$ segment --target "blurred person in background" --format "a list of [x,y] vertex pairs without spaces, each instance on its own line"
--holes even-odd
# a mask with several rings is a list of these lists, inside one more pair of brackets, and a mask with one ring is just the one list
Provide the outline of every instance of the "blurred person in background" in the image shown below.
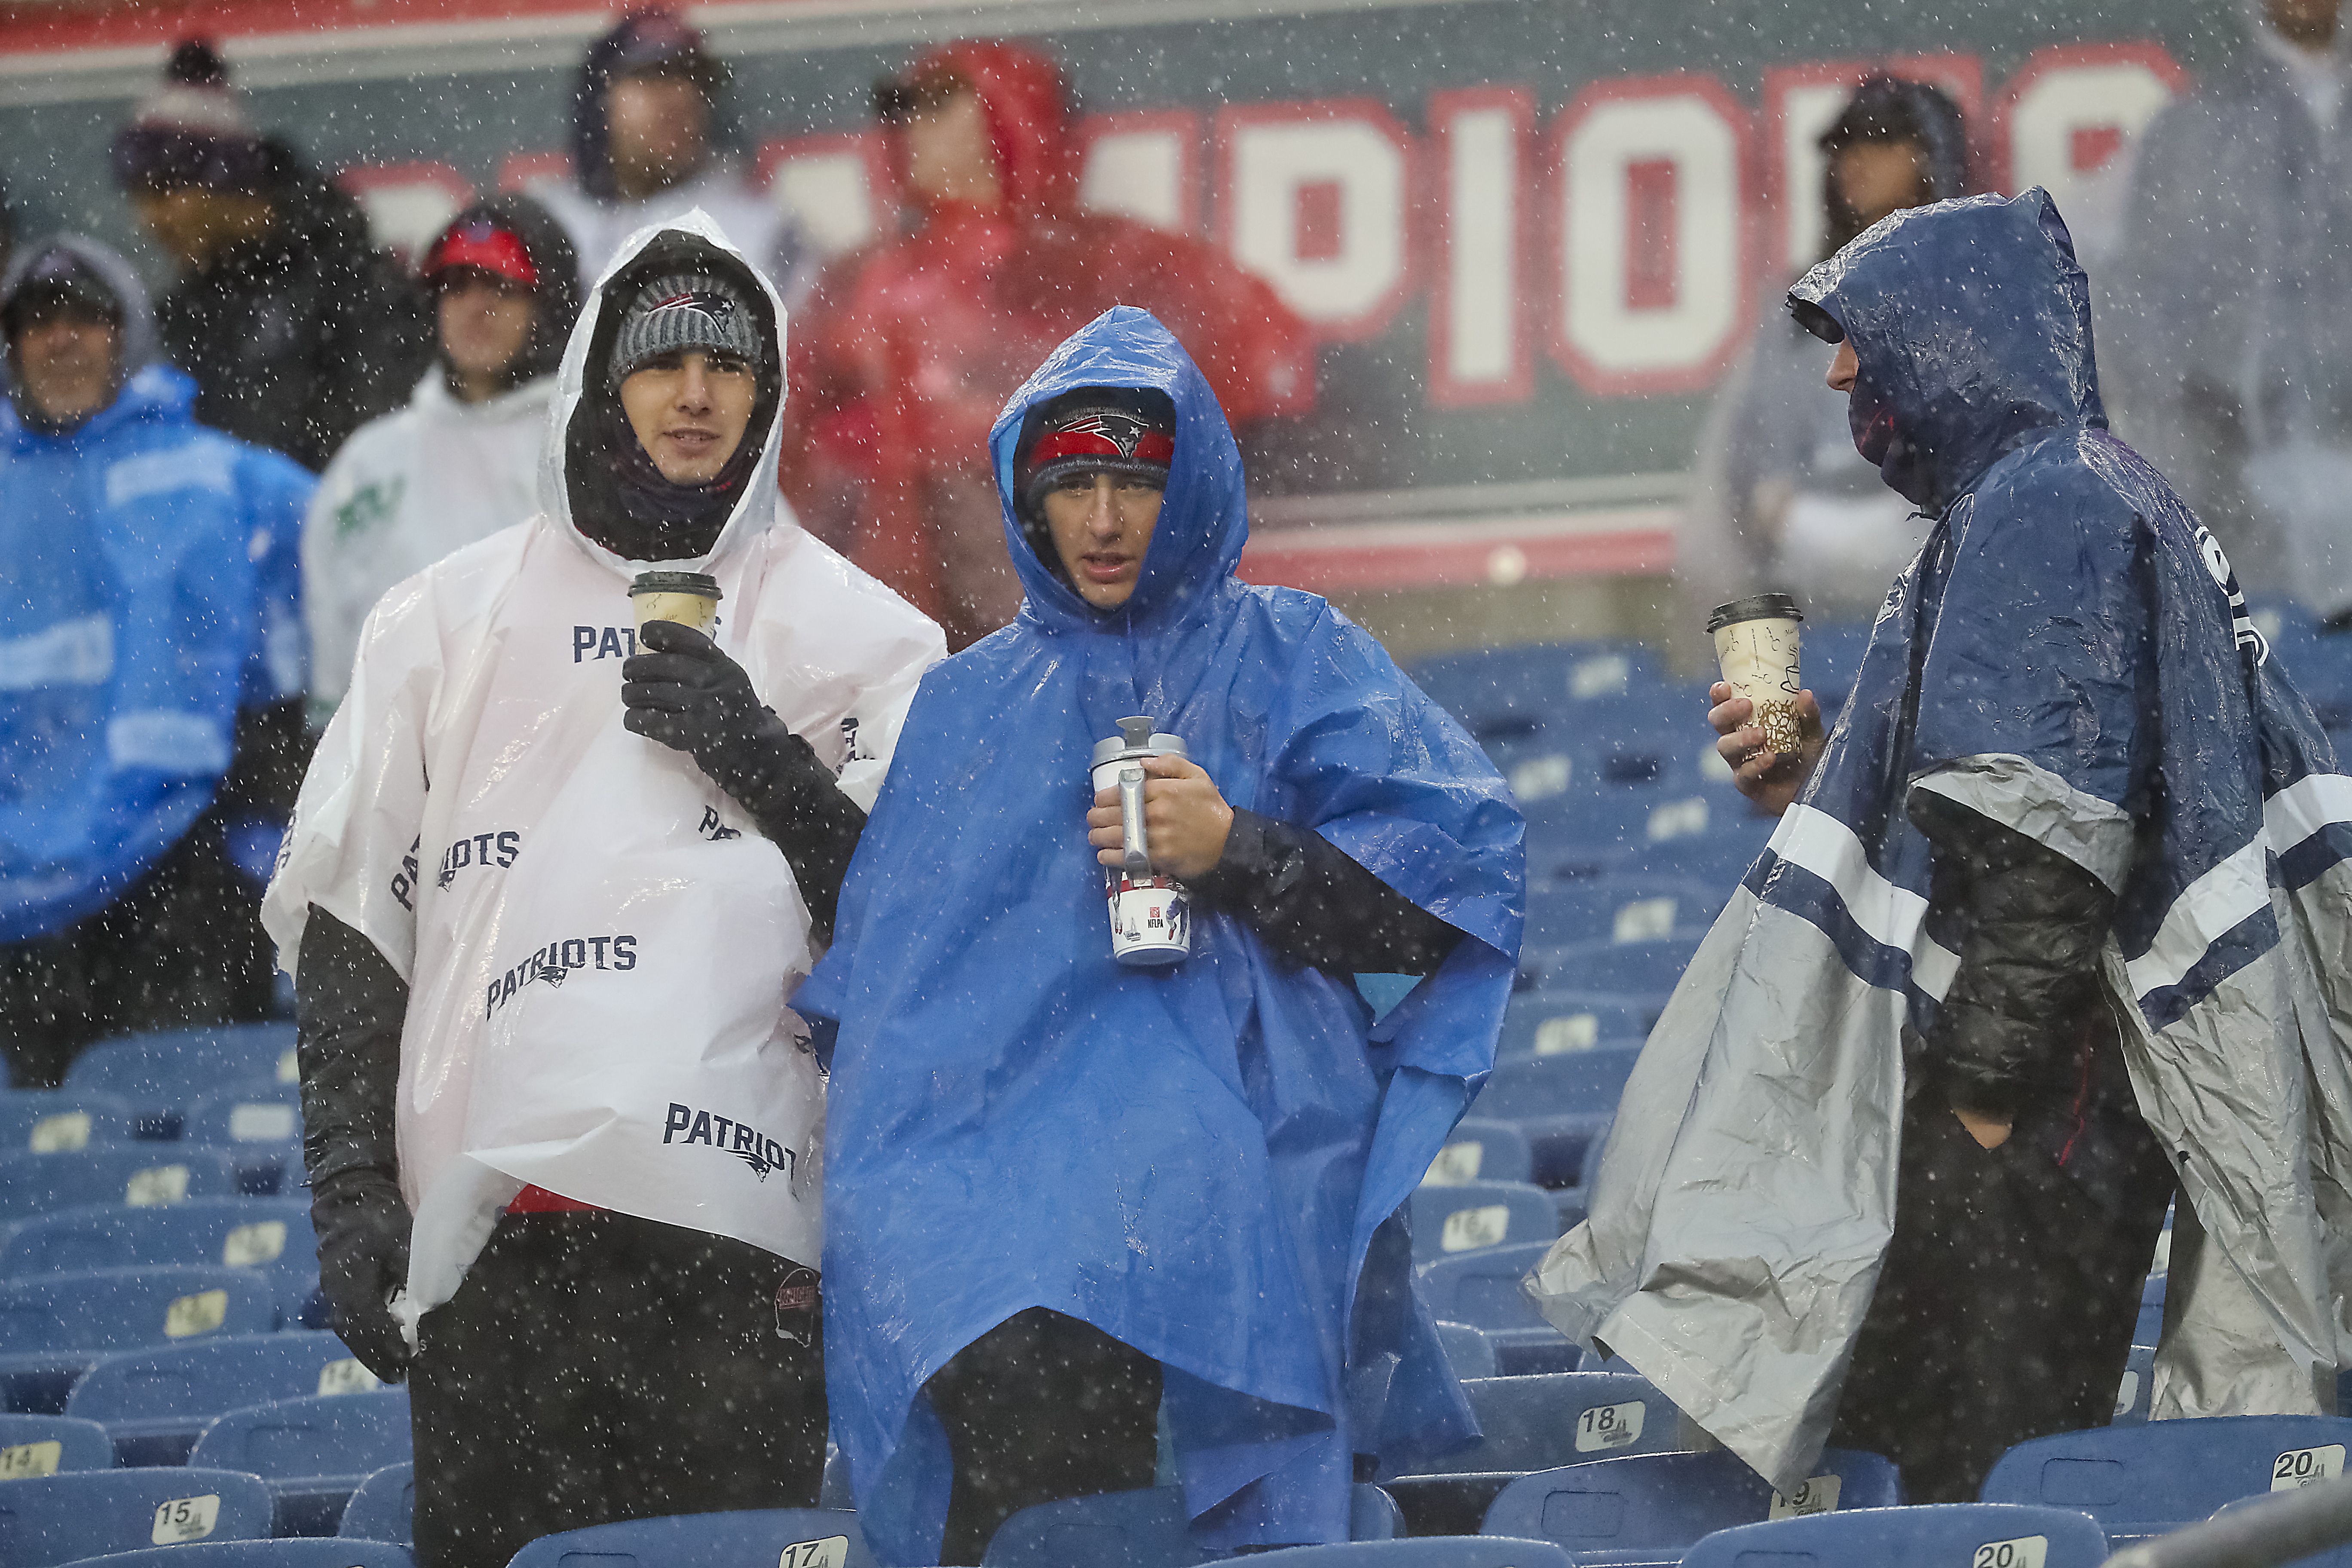
[[198,426],[188,378],[156,361],[152,321],[145,290],[116,253],[74,235],[34,242],[0,284],[0,324],[7,342],[8,404],[0,419],[0,1031],[16,1087],[53,1087],[82,1044],[120,1032],[262,1019],[272,1000],[268,943],[258,921],[259,882],[240,867],[266,863],[299,785],[305,753],[298,694],[262,674],[268,589],[257,543],[295,535],[315,481],[289,459]]
[[528,518],[536,510],[544,426],[562,353],[579,312],[580,289],[575,255],[560,225],[530,198],[507,195],[458,213],[426,249],[421,273],[434,302],[438,362],[418,384],[407,407],[363,426],[328,465],[304,528],[301,560],[311,661],[310,711],[320,726],[347,689],[361,623],[383,591],[452,551]]
[[985,437],[1005,398],[1057,342],[1104,310],[1123,302],[1153,311],[1189,347],[1234,426],[1311,408],[1315,389],[1315,351],[1304,326],[1266,287],[1211,246],[1124,217],[1082,212],[1077,205],[1078,150],[1061,71],[1048,57],[1013,44],[960,42],[926,54],[904,78],[879,83],[875,96],[912,227],[836,261],[794,332],[795,418],[803,437],[784,473],[788,491],[819,531],[845,538],[851,557],[944,625],[955,648],[1008,623],[1022,602],[1022,586],[1005,550]]
[[[827,1434],[817,1293],[823,1079],[788,1002],[826,942],[840,885],[919,677],[945,650],[937,628],[795,526],[776,489],[784,320],[780,298],[704,215],[644,235],[590,290],[542,435],[542,496],[534,515],[436,562],[382,598],[363,627],[349,692],[320,740],[265,913],[296,986],[305,1148],[323,1287],[346,1344],[380,1376],[411,1384],[420,1562],[427,1568],[499,1568],[537,1536],[621,1518],[814,1504]],[[712,632],[633,616],[632,580],[650,563],[717,579]]]
[[[1114,309],[1059,346],[1005,406],[990,437],[1002,534],[1028,598],[1019,619],[927,677],[843,895],[834,945],[794,1004],[835,1046],[827,1144],[827,1338],[832,1406],[869,1540],[886,1563],[977,1563],[999,1524],[1026,1505],[1151,1485],[1164,1413],[1197,1544],[1213,1549],[1346,1540],[1356,1455],[1408,1458],[1459,1446],[1472,1432],[1466,1405],[1410,1284],[1410,1240],[1397,1214],[1492,1064],[1525,909],[1523,823],[1494,766],[1365,633],[1314,595],[1237,580],[1249,510],[1240,452],[1207,381],[1170,331],[1142,310]],[[1129,968],[1114,959],[1104,890],[1123,835],[1117,794],[1086,787],[1092,746],[1138,712],[1187,742],[1191,757],[1152,757],[1142,793],[1153,868],[1192,889],[1191,953],[1168,969]],[[1415,985],[1376,1030],[1356,973],[1414,975]],[[1386,1369],[1382,1397],[1350,1400],[1370,1367]]]
[[721,103],[730,75],[725,63],[709,52],[701,34],[669,9],[635,9],[589,47],[572,100],[572,174],[532,182],[528,190],[560,220],[572,241],[583,279],[598,276],[626,237],[649,224],[675,219],[698,207],[712,216],[777,286],[789,310],[797,310],[814,275],[797,227],[772,195],[754,188],[722,148]]
[[1811,710],[1798,755],[1775,754],[1746,700],[1716,685],[1709,721],[1741,789],[1781,821],[1761,862],[1706,939],[1634,1066],[1592,1184],[1591,1218],[1556,1244],[1528,1285],[1556,1327],[1618,1353],[1786,1495],[1805,1482],[1826,1444],[1886,1455],[1915,1504],[1972,1500],[1999,1457],[2022,1440],[2108,1423],[2168,1205],[2178,1193],[2153,1418],[2334,1410],[2352,1094],[2335,1020],[2352,1009],[2350,825],[2334,747],[2252,623],[2225,553],[2152,466],[2105,429],[2086,279],[2055,205],[2040,188],[1898,214],[1807,274],[1787,298],[1851,409],[1853,440],[1894,489],[1937,519],[1926,546],[1895,583],[1834,732]]
[[2337,0],[2241,0],[2249,41],[2226,66],[2160,112],[2139,139],[2113,283],[2103,299],[2102,332],[2112,352],[2117,426],[2166,472],[2228,550],[2249,593],[2289,595],[2326,619],[2352,620],[2352,116],[2346,113],[2347,60]]
[[[1790,321],[1775,288],[1764,320],[1720,392],[1699,439],[1692,493],[1679,523],[1675,571],[1683,626],[1696,633],[1712,606],[1767,587],[1792,591],[1816,620],[1869,620],[1928,528],[1855,452],[1844,401],[1822,384],[1816,341]],[[1968,184],[1968,143],[1960,110],[1939,87],[1876,73],[1866,78],[1818,144],[1829,159],[1822,186],[1828,256],[1891,212],[1962,195]]]
[[287,144],[257,132],[218,55],[204,41],[189,40],[174,49],[161,88],[142,100],[111,147],[114,172],[143,226],[180,269],[178,280],[156,308],[163,353],[196,382],[196,418],[241,439],[280,450],[316,473],[362,423],[394,408],[425,366],[430,342],[419,296],[391,253],[372,247],[358,203],[310,171]]

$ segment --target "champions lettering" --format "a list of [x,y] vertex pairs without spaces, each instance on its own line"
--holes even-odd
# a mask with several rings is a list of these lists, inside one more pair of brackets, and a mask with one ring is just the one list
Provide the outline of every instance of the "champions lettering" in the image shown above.
[[747,1164],[763,1182],[772,1171],[783,1171],[789,1178],[796,1166],[794,1152],[740,1121],[674,1102],[667,1107],[663,1143],[701,1143],[731,1154]]
[[442,855],[436,877],[436,887],[446,888],[453,882],[457,872],[471,867],[509,868],[519,852],[520,834],[516,829],[478,834],[455,840]]
[[485,1017],[495,1013],[520,991],[534,982],[560,988],[572,970],[588,968],[623,972],[633,970],[637,964],[636,936],[631,933],[564,939],[546,944],[487,984]]

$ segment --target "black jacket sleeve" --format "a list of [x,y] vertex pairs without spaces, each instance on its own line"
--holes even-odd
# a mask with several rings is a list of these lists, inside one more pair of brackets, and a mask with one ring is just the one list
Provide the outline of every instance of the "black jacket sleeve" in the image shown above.
[[1961,964],[1927,1040],[1928,1067],[1952,1106],[1975,1115],[2012,1118],[2035,1089],[2071,1080],[2085,1012],[2099,1005],[2099,957],[2113,919],[2115,897],[2101,882],[2066,858],[1937,794],[1916,791],[1907,814],[1934,847],[1930,907],[1958,941]]
[[721,760],[713,779],[747,811],[761,834],[778,845],[788,859],[819,940],[829,940],[844,880],[866,821],[866,812],[840,790],[833,772],[819,760],[810,743],[768,712],[756,738],[759,762],[730,769]]
[[395,1115],[401,1036],[410,989],[369,939],[315,905],[311,906],[300,945],[297,971],[298,1059],[300,1070],[305,1165],[314,1192],[331,1187],[341,1178],[356,1175],[397,1180]]
[[1237,916],[1280,956],[1332,973],[1428,974],[1437,969],[1464,934],[1398,893],[1319,834],[1237,809],[1218,866],[1188,885],[1204,903]]

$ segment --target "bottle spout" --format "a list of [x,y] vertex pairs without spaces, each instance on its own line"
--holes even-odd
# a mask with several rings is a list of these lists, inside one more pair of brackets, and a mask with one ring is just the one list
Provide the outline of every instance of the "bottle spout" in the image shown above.
[[1118,721],[1126,749],[1132,751],[1150,749],[1157,721],[1148,714],[1120,718]]

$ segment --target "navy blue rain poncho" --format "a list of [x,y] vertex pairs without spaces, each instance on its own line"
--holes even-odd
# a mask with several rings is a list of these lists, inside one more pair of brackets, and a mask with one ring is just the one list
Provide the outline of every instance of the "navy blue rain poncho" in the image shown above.
[[2105,428],[2085,279],[2052,201],[2038,190],[1940,204],[1883,220],[1790,291],[1800,320],[1854,346],[1854,433],[1894,487],[1937,517],[1920,554],[1893,585],[1819,767],[1697,953],[1643,1051],[1597,1173],[1591,1218],[1554,1247],[1530,1284],[1548,1318],[1576,1339],[1605,1342],[1784,1492],[1812,1474],[1892,1230],[1907,1024],[1927,1034],[1960,962],[1936,936],[1929,842],[1909,818],[1911,796],[1927,791],[2068,858],[2117,895],[2105,968],[2141,1115],[2169,1152],[2192,1209],[2177,1228],[2170,1290],[2182,1301],[2157,1363],[2153,1406],[2159,1416],[2316,1410],[2315,1386],[2332,1401],[2347,1259],[2331,1238],[2351,1235],[2352,1032],[2352,783],[2249,619],[2222,551],[2151,467]]
[[[1013,1313],[1040,1305],[1082,1320],[1158,1359],[1196,1539],[1208,1545],[1345,1540],[1352,1453],[1456,1447],[1475,1432],[1394,1247],[1384,1241],[1357,1293],[1373,1234],[1410,1194],[1490,1067],[1521,934],[1524,821],[1487,759],[1365,633],[1313,595],[1236,580],[1248,510],[1239,453],[1209,387],[1178,342],[1147,312],[1120,307],[1073,335],[1013,397],[991,437],[1001,496],[1013,496],[1015,448],[1027,410],[1081,385],[1158,388],[1177,410],[1177,454],[1134,596],[1118,612],[1096,612],[1039,561],[1006,503],[1005,537],[1028,595],[1017,622],[937,668],[925,679],[842,895],[834,948],[793,1005],[839,1025],[827,1110],[826,1347],[832,1416],[876,1550],[897,1563],[935,1562],[948,1490],[945,1442],[918,1390],[949,1358]],[[1136,712],[1181,737],[1232,805],[1313,828],[1466,939],[1378,1025],[1349,980],[1277,960],[1234,918],[1197,909],[1193,953],[1171,970],[1123,969],[1111,959],[1102,871],[1086,840],[1090,749]]]

